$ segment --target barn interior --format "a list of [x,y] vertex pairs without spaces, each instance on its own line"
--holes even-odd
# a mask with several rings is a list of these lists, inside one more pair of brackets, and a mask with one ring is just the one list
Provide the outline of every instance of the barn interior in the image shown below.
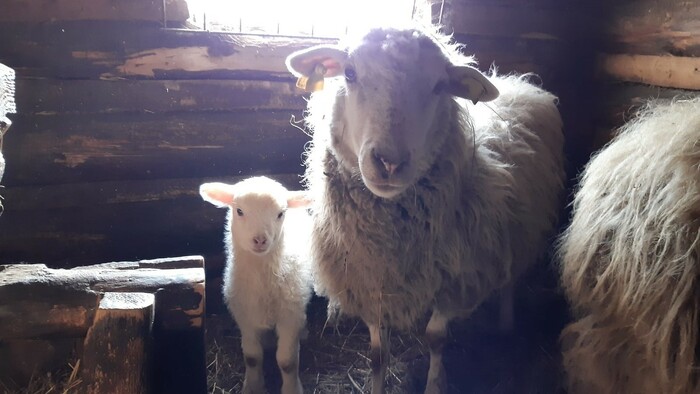
[[[683,0],[494,0],[392,1],[390,10],[378,10],[379,3],[284,2],[284,6],[264,1],[219,9],[189,0],[0,0],[0,63],[14,70],[16,111],[7,115],[13,124],[0,143],[7,165],[1,181],[0,264],[41,263],[52,269],[67,269],[109,262],[130,262],[186,256],[204,256],[186,268],[200,267],[206,274],[206,310],[195,333],[169,339],[171,344],[193,341],[174,356],[161,349],[153,363],[191,353],[190,361],[148,383],[154,392],[239,392],[244,367],[234,324],[226,312],[220,292],[225,261],[222,231],[226,214],[201,200],[197,187],[206,181],[234,182],[257,174],[272,177],[292,189],[301,189],[304,149],[310,138],[302,124],[308,94],[295,87],[295,80],[285,66],[286,55],[318,43],[334,43],[353,26],[353,20],[337,21],[332,14],[355,16],[355,21],[388,14],[417,15],[444,26],[486,72],[494,64],[500,73],[534,73],[539,85],[557,95],[564,123],[569,192],[575,189],[576,177],[593,152],[604,146],[633,112],[649,99],[698,96],[700,83],[700,2]],[[494,333],[495,306],[490,301],[469,321],[454,325],[446,356],[451,392],[486,393],[562,393],[558,334],[568,318],[566,303],[557,284],[555,259],[551,257],[523,279],[518,290],[515,331],[510,336]],[[302,380],[310,392],[359,392],[368,389],[367,328],[351,320],[326,328],[324,299],[314,298],[309,308],[309,338],[302,345]],[[0,323],[0,368],[12,372],[0,389],[20,393],[32,376],[69,363],[63,358],[75,348],[55,345],[56,335],[23,336]],[[395,392],[421,391],[428,357],[419,333],[396,333],[392,347],[395,368],[388,384]],[[0,282],[0,314],[14,303],[12,289]],[[37,354],[50,348],[52,356],[21,360],[30,348]],[[182,377],[167,383],[152,382],[172,375]],[[279,377],[272,378],[271,391],[279,390]],[[569,212],[563,207],[562,228]]]

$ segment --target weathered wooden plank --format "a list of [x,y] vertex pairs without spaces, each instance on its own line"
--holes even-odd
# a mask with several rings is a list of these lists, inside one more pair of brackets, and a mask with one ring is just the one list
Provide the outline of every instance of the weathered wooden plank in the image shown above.
[[623,81],[642,83],[664,87],[694,90],[700,90],[700,57],[655,56],[649,55],[603,54],[600,58],[599,69],[610,77]]
[[[157,293],[156,298],[158,321],[158,327],[166,329],[189,329],[202,327],[204,315],[205,275],[203,268],[170,269],[169,270],[147,269],[127,270],[102,268],[73,270],[51,269],[42,264],[4,266],[0,280],[0,292],[3,296],[0,300],[7,305],[15,305],[25,301],[34,301],[48,305],[40,311],[45,312],[53,305],[62,302],[69,302],[78,305],[76,300],[83,302],[84,309],[90,309],[93,299],[79,295],[74,299],[56,298],[61,294],[73,296],[65,293],[65,289],[101,292],[140,292]],[[4,330],[0,332],[0,337],[6,338],[19,337],[29,338],[43,333],[32,328],[33,320],[24,320],[22,312],[12,315],[7,314],[8,319],[3,319]],[[66,327],[60,319],[53,322],[60,329],[69,328],[61,332],[61,336],[84,335],[85,331],[80,332],[77,330],[90,327],[76,324]],[[65,315],[64,320],[75,317],[75,321],[81,322],[87,319],[77,319],[85,313],[73,316]],[[48,334],[56,334],[55,330]],[[33,311],[27,310],[27,315]]]
[[0,249],[2,253],[2,261],[7,263],[25,261],[33,262],[48,261],[55,267],[71,267],[93,263],[97,261],[123,261],[166,256],[200,254],[210,250],[221,249],[223,240],[224,212],[208,206],[198,197],[174,200],[66,209],[15,211],[5,211],[0,222]]
[[[70,208],[93,207],[100,209],[110,209],[106,207],[98,207],[106,205],[165,201],[182,199],[183,197],[195,199],[199,198],[198,188],[203,182],[218,181],[235,183],[247,177],[246,176],[231,176],[179,179],[161,179],[137,181],[119,181],[31,186],[8,186],[2,189],[3,202],[6,212],[10,212],[30,210],[50,210]],[[297,173],[271,174],[266,175],[280,182],[293,191],[300,188],[302,166]]]
[[[92,323],[101,298],[100,294],[84,286],[69,285],[65,286],[58,286],[54,278],[41,275],[46,266],[38,265],[16,266],[0,266],[0,339],[24,338],[79,337],[83,336]],[[16,281],[27,279],[25,285]],[[27,286],[31,282],[31,291],[27,291]]]
[[684,0],[636,0],[634,1],[613,1],[607,3],[607,24],[604,30],[606,38],[603,44],[608,51],[616,52],[653,55],[700,56],[700,2]]
[[487,36],[514,37],[547,40],[555,40],[579,37],[585,33],[584,28],[590,26],[591,16],[594,11],[594,2],[573,4],[566,2],[553,3],[531,2],[489,2],[473,0],[453,1],[452,8],[452,27],[457,34],[470,34]]
[[7,65],[16,69],[20,77],[48,76],[66,79],[131,78],[186,79],[238,79],[293,80],[284,63],[286,57],[293,51],[319,43],[330,42],[322,39],[293,39],[281,37],[264,37],[186,30],[165,29],[134,23],[123,23],[82,21],[33,25],[13,23],[0,24],[0,50]]
[[292,117],[300,121],[302,114],[288,111],[260,111],[256,112],[226,112],[166,114],[123,114],[72,116],[17,116],[16,128],[6,136],[3,149],[8,165],[4,179],[4,185],[51,184],[115,180],[120,179],[152,179],[197,177],[244,174],[259,172],[283,173],[297,170],[301,164],[301,154],[310,137],[290,123]]
[[18,79],[17,84],[17,103],[23,115],[34,114],[46,115],[55,114],[111,113],[130,112],[157,113],[163,112],[186,111],[277,110],[303,110],[306,105],[302,92],[294,87],[294,82],[218,80],[174,80],[164,81],[142,80],[65,80],[43,79]]
[[553,81],[563,81],[570,80],[571,64],[573,60],[571,54],[572,50],[570,45],[566,42],[553,40],[541,40],[525,38],[501,37],[487,37],[471,34],[454,34],[455,41],[464,44],[463,52],[468,55],[473,55],[478,62],[480,69],[486,71],[494,64],[500,73],[526,73],[531,72],[539,75],[547,86]]
[[204,258],[201,256],[192,255],[194,256],[186,256],[171,258],[163,258],[133,261],[124,261],[95,264],[88,266],[75,267],[76,270],[83,269],[113,269],[130,270],[142,268],[159,269],[171,269],[194,268],[204,268]]
[[167,20],[177,22],[185,22],[189,16],[186,0],[122,0],[118,1],[106,0],[77,1],[73,0],[3,0],[0,22],[44,22],[82,20],[104,20],[164,22],[164,7],[167,7]]
[[81,391],[92,394],[96,394],[108,392],[118,394],[145,393],[151,392],[149,385],[149,362],[152,358],[151,349],[151,341],[155,301],[153,293],[105,293],[96,314],[93,325],[88,329],[84,342],[80,376],[82,380]]

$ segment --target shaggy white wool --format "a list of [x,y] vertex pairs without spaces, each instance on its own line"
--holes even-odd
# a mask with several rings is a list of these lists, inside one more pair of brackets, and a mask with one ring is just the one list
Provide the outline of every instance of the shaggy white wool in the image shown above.
[[593,157],[583,173],[573,206],[573,220],[561,240],[562,283],[576,319],[562,334],[565,364],[571,393],[697,393],[700,389],[698,382],[698,353],[700,290],[698,283],[698,257],[700,246],[700,99],[651,104],[641,110],[637,118],[626,124],[610,144]]
[[[388,355],[388,328],[414,329],[420,320],[430,317],[425,334],[431,351],[426,392],[443,392],[448,389],[441,355],[450,319],[467,316],[496,289],[509,285],[542,254],[555,224],[564,177],[562,124],[554,96],[530,84],[526,78],[493,76],[489,79],[471,65],[473,59],[460,55],[447,38],[427,29],[376,29],[347,45],[319,46],[292,54],[287,59],[288,69],[301,78],[302,87],[325,76],[326,88],[310,97],[307,121],[314,134],[308,154],[306,180],[313,201],[312,256],[316,263],[316,290],[329,298],[329,308],[360,318],[368,325],[371,339],[372,393],[383,393]],[[471,103],[488,101],[489,108],[454,99],[465,98]]]

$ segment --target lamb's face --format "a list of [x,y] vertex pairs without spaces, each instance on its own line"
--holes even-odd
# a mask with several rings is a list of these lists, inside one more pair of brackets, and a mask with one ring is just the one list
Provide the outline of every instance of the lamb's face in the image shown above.
[[205,183],[200,186],[199,191],[202,198],[218,207],[229,209],[230,219],[230,228],[236,248],[240,248],[258,255],[264,255],[276,247],[281,237],[283,224],[287,208],[301,208],[308,207],[311,202],[303,191],[289,191],[277,182],[266,177],[252,177],[233,185],[217,182]]
[[354,172],[358,170],[367,188],[378,197],[392,198],[402,193],[423,176],[435,160],[437,133],[448,125],[451,95],[482,101],[491,100],[498,96],[497,89],[477,70],[468,66],[456,66],[451,64],[445,52],[432,36],[417,30],[377,29],[364,36],[358,45],[345,49],[321,46],[293,54],[287,59],[288,68],[297,75],[314,77],[320,72],[327,78],[337,77],[336,90],[326,98],[335,100],[330,116],[332,148],[340,163]]
[[273,249],[280,236],[287,206],[285,199],[275,197],[271,195],[251,193],[236,195],[231,208],[231,229],[233,236],[237,241],[237,246],[255,254],[263,255]]

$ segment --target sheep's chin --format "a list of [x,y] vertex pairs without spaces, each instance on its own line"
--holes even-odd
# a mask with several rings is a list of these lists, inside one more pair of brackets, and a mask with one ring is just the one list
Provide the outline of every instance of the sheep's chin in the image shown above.
[[264,256],[268,254],[271,249],[272,248],[268,247],[264,249],[257,249],[253,247],[249,248],[248,247],[248,251],[253,254],[259,256]]
[[407,189],[407,185],[383,184],[379,183],[375,183],[363,177],[363,181],[367,188],[375,195],[381,198],[392,199],[398,196],[402,193]]

